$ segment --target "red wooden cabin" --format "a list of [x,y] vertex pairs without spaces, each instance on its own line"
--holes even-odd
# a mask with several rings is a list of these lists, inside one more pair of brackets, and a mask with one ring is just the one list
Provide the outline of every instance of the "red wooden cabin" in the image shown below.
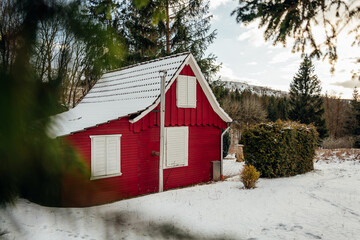
[[220,160],[220,141],[221,134],[231,120],[218,104],[200,69],[191,53],[183,53],[135,65],[104,74],[91,90],[75,108],[56,116],[53,132],[57,137],[64,137],[72,143],[81,155],[91,171],[91,179],[84,179],[69,173],[64,179],[64,185],[62,195],[63,206],[85,206],[104,203],[121,199],[158,191],[159,163],[159,157],[152,155],[152,151],[159,151],[160,133],[160,96],[160,70],[167,70],[165,104],[165,151],[163,177],[164,190],[210,181],[212,177],[212,161]]

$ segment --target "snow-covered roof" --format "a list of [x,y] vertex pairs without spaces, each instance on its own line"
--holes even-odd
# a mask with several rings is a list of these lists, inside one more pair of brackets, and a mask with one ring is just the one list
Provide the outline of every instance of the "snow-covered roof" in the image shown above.
[[[187,52],[166,57],[134,65],[118,70],[106,73],[102,76],[89,92],[76,107],[53,117],[53,123],[51,127],[50,134],[54,137],[67,135],[76,132],[126,116],[136,113],[144,112],[136,118],[131,121],[136,122],[148,112],[155,108],[159,101],[160,89],[160,79],[159,70],[167,70],[166,83],[166,90],[170,88],[171,83],[175,80],[183,67],[190,62],[195,62],[193,56]],[[225,115],[220,117],[227,122],[231,120],[224,111],[220,109]],[[216,104],[212,107],[220,107],[215,99]],[[200,78],[203,78],[201,82],[205,81],[200,71]],[[210,97],[215,98],[210,90]],[[199,66],[195,63],[197,68]],[[205,83],[208,89],[210,89]]]

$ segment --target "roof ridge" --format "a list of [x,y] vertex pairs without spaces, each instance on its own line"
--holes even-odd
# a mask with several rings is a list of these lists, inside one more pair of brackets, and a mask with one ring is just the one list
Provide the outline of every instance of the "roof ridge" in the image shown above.
[[189,51],[186,52],[178,53],[166,56],[165,57],[157,58],[143,62],[134,64],[120,68],[108,71],[103,73],[104,74],[106,74],[114,72],[121,71],[131,68],[139,66],[144,65],[151,63],[160,61],[176,57],[184,55],[191,54],[191,52]]

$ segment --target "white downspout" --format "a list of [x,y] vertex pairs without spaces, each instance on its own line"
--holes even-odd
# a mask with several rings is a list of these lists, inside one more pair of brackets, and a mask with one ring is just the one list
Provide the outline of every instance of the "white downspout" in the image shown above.
[[223,180],[224,179],[223,172],[223,139],[224,135],[228,132],[229,128],[230,130],[231,122],[228,127],[225,129],[221,135],[221,151],[220,155],[221,153],[220,169],[220,180]]
[[163,174],[164,154],[164,135],[165,131],[164,127],[165,123],[165,79],[167,74],[167,70],[161,70],[159,72],[161,80],[160,93],[160,146],[159,167],[159,192],[163,192]]

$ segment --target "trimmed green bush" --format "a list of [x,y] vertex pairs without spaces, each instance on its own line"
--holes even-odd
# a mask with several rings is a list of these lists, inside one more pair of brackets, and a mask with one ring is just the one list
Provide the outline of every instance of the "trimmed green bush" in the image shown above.
[[317,146],[318,136],[316,129],[313,125],[307,125],[296,122],[283,122],[279,120],[277,122],[263,123],[245,128],[243,133],[244,141],[244,151],[245,163],[248,165],[252,165],[261,173],[261,177],[275,178],[277,177],[292,176],[308,172],[313,170],[313,160],[315,156],[315,150]]

